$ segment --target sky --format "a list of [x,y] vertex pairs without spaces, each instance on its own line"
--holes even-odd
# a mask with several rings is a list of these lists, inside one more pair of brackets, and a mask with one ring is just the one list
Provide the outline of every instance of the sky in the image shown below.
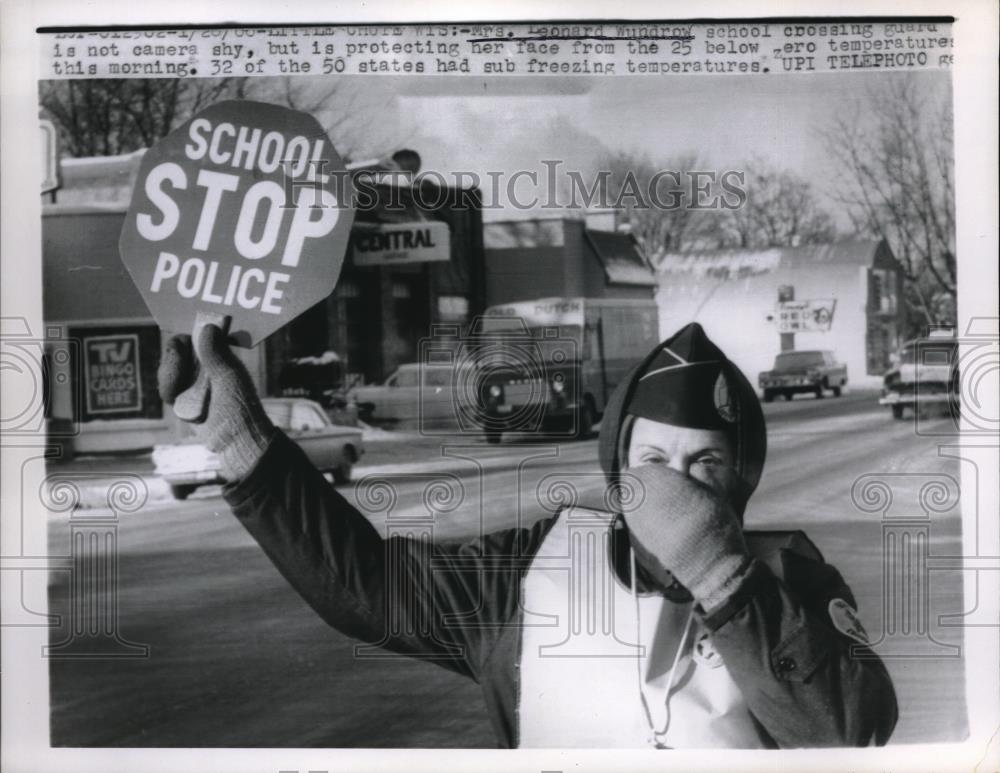
[[[655,158],[693,150],[711,164],[736,164],[751,155],[758,155],[810,177],[832,171],[819,131],[839,115],[865,112],[867,90],[884,75],[832,73],[828,74],[760,76],[700,76],[680,78],[622,77],[599,80],[586,92],[563,96],[554,83],[549,93],[483,97],[463,96],[399,96],[403,111],[413,117],[429,141],[420,149],[428,167],[457,167],[475,163],[479,154],[490,147],[521,143],[531,146],[531,155],[558,154],[564,147],[561,136],[539,136],[539,129],[559,117],[614,151],[632,150]],[[948,73],[919,74],[932,91],[947,83]]]
[[[522,168],[542,170],[542,159],[557,159],[586,173],[604,153],[629,151],[662,163],[683,153],[695,152],[706,169],[739,168],[744,159],[758,157],[802,175],[822,191],[825,180],[839,173],[825,147],[822,132],[840,115],[866,120],[869,90],[881,79],[901,74],[828,73],[820,74],[757,76],[642,76],[584,79],[525,77],[490,81],[444,77],[386,79],[377,88],[382,120],[393,127],[394,140],[420,152],[424,169],[443,172],[472,171],[483,177],[488,169],[510,174]],[[915,74],[928,95],[946,94],[951,80],[947,70]]]

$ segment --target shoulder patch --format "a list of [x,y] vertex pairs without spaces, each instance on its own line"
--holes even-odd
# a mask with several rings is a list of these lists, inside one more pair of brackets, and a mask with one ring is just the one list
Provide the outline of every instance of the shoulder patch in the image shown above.
[[863,644],[869,644],[870,640],[854,608],[848,602],[841,598],[834,598],[828,604],[828,613],[833,626],[841,633]]

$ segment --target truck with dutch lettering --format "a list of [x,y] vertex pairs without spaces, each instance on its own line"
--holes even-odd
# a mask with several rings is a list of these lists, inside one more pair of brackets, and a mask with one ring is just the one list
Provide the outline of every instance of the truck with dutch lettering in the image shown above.
[[459,411],[480,427],[488,443],[499,443],[504,433],[530,433],[558,437],[589,438],[594,423],[599,419],[613,390],[628,371],[659,342],[657,304],[651,299],[595,299],[580,297],[551,297],[492,306],[475,322],[469,336],[474,367],[468,370],[474,388],[458,390]]

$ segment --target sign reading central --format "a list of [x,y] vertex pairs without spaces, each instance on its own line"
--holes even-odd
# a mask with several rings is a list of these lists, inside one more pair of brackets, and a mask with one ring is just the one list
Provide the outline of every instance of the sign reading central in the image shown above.
[[355,265],[360,266],[446,261],[450,260],[450,230],[446,222],[438,221],[422,221],[409,223],[385,224],[368,228],[358,228],[352,237],[353,260]]

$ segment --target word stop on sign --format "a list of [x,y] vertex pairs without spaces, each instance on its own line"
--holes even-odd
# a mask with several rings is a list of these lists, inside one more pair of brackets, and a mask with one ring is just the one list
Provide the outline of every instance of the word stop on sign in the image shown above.
[[[286,200],[286,188],[273,181],[256,182],[240,192],[240,176],[201,169],[194,184],[204,192],[191,245],[192,251],[211,253],[214,240],[229,239],[228,245],[214,244],[215,248],[231,246],[248,263],[222,266],[219,261],[195,256],[183,257],[164,251],[159,252],[149,289],[154,293],[174,289],[182,298],[198,298],[204,302],[229,307],[236,304],[245,309],[260,309],[263,313],[280,314],[284,286],[291,278],[288,272],[253,267],[253,262],[275,257],[280,253],[280,266],[292,269],[298,266],[305,239],[323,238],[334,229],[339,218],[336,196],[328,190],[301,191],[297,202],[290,205]],[[143,238],[154,243],[169,239],[181,225],[182,212],[174,198],[174,191],[187,190],[189,182],[183,169],[176,163],[168,162],[156,166],[145,180],[145,194],[158,211],[154,214],[139,212],[135,226]],[[225,197],[240,197],[234,229],[217,229],[220,209]]]

